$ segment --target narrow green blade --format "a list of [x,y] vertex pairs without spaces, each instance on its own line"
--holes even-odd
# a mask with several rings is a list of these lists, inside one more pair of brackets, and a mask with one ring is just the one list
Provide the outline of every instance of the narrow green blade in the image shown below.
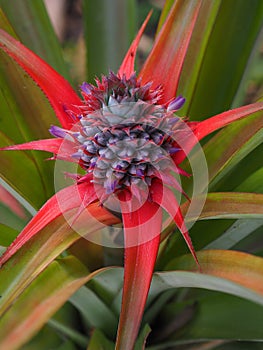
[[201,13],[198,20],[190,46],[183,70],[179,86],[179,91],[187,100],[185,107],[182,111],[182,114],[186,114],[196,120],[204,119],[214,114],[221,112],[230,108],[242,78],[252,50],[263,23],[263,2],[259,0],[248,1],[244,0],[237,1],[233,0],[228,0],[214,1],[204,0],[202,4]]
[[87,54],[87,66],[88,80],[91,81],[97,76],[103,74],[107,74],[111,70],[116,72],[118,69],[135,34],[136,28],[136,2],[133,0],[110,0],[112,1],[104,0],[92,1],[84,0],[83,5],[85,21],[84,23],[85,29],[85,38]]

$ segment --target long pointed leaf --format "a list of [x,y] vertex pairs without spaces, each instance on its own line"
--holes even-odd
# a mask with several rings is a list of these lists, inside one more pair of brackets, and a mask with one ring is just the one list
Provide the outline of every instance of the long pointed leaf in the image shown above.
[[[263,259],[243,252],[222,250],[207,250],[198,253],[200,263],[204,277],[210,277],[216,284],[211,283],[211,288],[207,287],[212,290],[224,291],[247,299],[263,305]],[[174,268],[182,270],[196,271],[196,267],[187,255],[174,260],[165,267],[168,269]],[[192,284],[190,280],[188,282],[190,287],[202,281],[202,274],[196,274]],[[224,282],[230,286],[233,285],[232,289],[225,289]],[[221,286],[217,283],[221,278],[222,284]]]
[[219,0],[215,1],[203,0],[200,12],[189,47],[184,64],[178,89],[179,94],[182,94],[186,98],[187,102],[180,113],[196,120],[200,120],[216,114],[231,107],[239,86],[244,86],[245,81],[242,80],[245,71],[251,64],[251,55],[256,44],[259,50],[261,41],[256,39],[262,27],[263,13],[263,4],[261,0],[245,1],[227,0]]
[[263,226],[263,217],[260,219],[240,219],[235,221],[233,225],[232,225],[221,235],[216,239],[215,239],[204,247],[204,249],[230,249],[235,246],[241,241],[250,235],[255,231]]
[[107,306],[95,292],[87,287],[83,286],[70,298],[70,302],[77,308],[82,315],[87,324],[93,328],[100,329],[106,335],[111,338],[115,336],[117,328],[118,321],[117,317],[113,312],[110,306]]
[[244,106],[231,110],[222,113],[212,117],[197,124],[194,132],[198,139],[200,140],[206,136],[214,131],[227,125],[237,120],[239,120],[253,113],[263,110],[263,102],[256,103]]
[[[117,338],[116,349],[121,350],[133,350],[140,325],[150,285],[153,271],[158,251],[160,238],[160,234],[156,235],[156,231],[161,230],[162,213],[158,209],[158,205],[147,201],[140,209],[134,212],[126,212],[129,207],[124,201],[122,204],[125,241],[125,253],[124,280],[122,304]],[[145,225],[145,217],[149,218]],[[139,245],[134,245],[137,239]],[[140,242],[146,240],[143,244]]]
[[[36,85],[33,80],[29,78],[19,66],[14,62],[2,51],[0,54],[1,65],[0,74],[0,112],[2,117],[0,123],[0,142],[2,146],[30,141],[33,139],[48,138],[50,135],[48,131],[50,124],[57,123],[46,97]],[[5,180],[10,185],[35,208],[39,208],[47,198],[53,194],[53,166],[52,162],[44,162],[45,156],[43,153],[26,153],[15,154],[1,153],[1,162],[0,169],[1,175]],[[31,184],[30,189],[27,185],[27,179],[31,177]]]
[[136,32],[136,0],[111,0],[113,1],[103,0],[97,1],[83,0],[84,29],[86,49],[86,63],[88,78],[89,81],[93,81],[94,78],[103,74],[108,74],[109,70],[117,71],[125,54],[128,49],[130,43],[134,37]]
[[96,203],[89,205],[89,214],[88,218],[85,212],[78,217],[78,222],[73,227],[68,223],[75,219],[79,209],[70,211],[66,221],[62,215],[55,219],[43,229],[41,230],[29,240],[4,264],[0,270],[0,293],[1,297],[0,302],[0,316],[6,311],[14,301],[33,280],[60,254],[71,245],[80,238],[84,236],[88,239],[93,233],[97,237],[99,233],[97,231],[106,225],[112,225],[119,222],[119,220]]
[[17,191],[16,191],[10,186],[2,179],[0,177],[0,186],[1,186],[7,190],[17,201],[23,208],[25,208],[30,215],[33,216],[35,215],[37,211],[31,206],[29,202],[25,200],[25,198],[19,195]]
[[[217,192],[215,193],[208,193],[206,201],[204,207],[201,214],[200,214],[199,218],[189,218],[190,220],[203,219],[226,218],[243,218],[247,217],[252,218],[263,218],[263,194],[249,193],[225,192]],[[184,203],[181,209],[183,213],[187,211],[188,203]]]
[[201,122],[193,123],[188,124],[193,131],[194,137],[188,137],[188,139],[184,141],[183,146],[184,146],[183,151],[176,153],[175,159],[178,164],[183,161],[188,153],[191,151],[198,141],[202,140],[204,137],[219,129],[232,123],[236,121],[247,117],[254,113],[262,111],[263,107],[263,102],[258,102],[256,103],[244,106],[231,110],[224,112],[209,118]]
[[[0,58],[1,62],[0,67],[0,113],[2,116],[0,124],[0,140],[1,146],[26,142],[36,139],[41,139],[50,137],[48,130],[51,125],[57,123],[55,115],[47,99],[43,93],[35,83],[13,59],[7,56],[1,49]],[[28,152],[25,154],[21,152],[15,154],[1,153],[1,175],[12,188],[36,208],[39,208],[53,193],[53,162],[46,162],[44,153],[37,152]],[[0,10],[0,27],[9,33],[14,36],[12,28]],[[29,189],[27,185],[29,176],[31,180]]]
[[1,148],[0,147],[0,151],[9,150],[40,150],[49,152],[57,154],[61,145],[63,141],[62,139],[43,139],[45,140],[41,140],[33,141],[17,145],[13,145]]
[[[217,185],[222,179],[227,174],[243,159],[259,145],[262,141],[263,119],[263,112],[261,111],[252,116],[232,125],[230,125],[225,129],[221,131],[205,144],[204,149],[209,169],[210,184],[210,188],[214,190],[217,189]],[[257,165],[258,162],[255,156],[255,162]],[[252,158],[250,162],[254,162]],[[258,156],[260,158],[260,151]]]
[[177,0],[171,10],[169,15],[157,37],[153,48],[140,73],[143,82],[153,81],[153,89],[161,85],[163,88],[162,104],[170,100],[175,97],[182,67],[188,46],[190,40],[201,3],[201,1],[191,1]]
[[[13,256],[25,243],[42,229],[56,218],[62,214],[74,208],[78,208],[85,204],[83,202],[85,196],[89,195],[89,199],[86,204],[87,205],[96,199],[96,195],[95,197],[94,194],[93,186],[85,183],[78,185],[73,185],[66,188],[57,193],[44,204],[44,205],[22,231],[16,239],[8,248],[4,254],[0,258],[0,266]],[[74,196],[71,194],[74,193]]]
[[180,207],[172,191],[167,188],[166,186],[162,186],[160,183],[156,183],[152,194],[153,200],[166,210],[173,219],[176,225],[180,230],[187,245],[193,257],[198,265],[199,265],[197,257],[187,229],[184,222]]
[[146,18],[139,31],[136,37],[132,43],[120,67],[118,73],[120,76],[125,75],[127,79],[128,78],[134,73],[135,67],[134,68],[136,54],[139,43],[139,42],[148,22],[152,13],[151,11]]
[[1,348],[12,350],[18,349],[36,333],[48,320],[67,300],[77,289],[94,276],[76,259],[72,257],[68,257],[54,262],[38,277],[34,281],[22,294],[0,320],[0,330]]
[[[208,193],[204,206],[201,213],[198,217],[194,216],[189,216],[188,219],[190,221],[202,220],[217,219],[243,219],[248,218],[255,219],[259,219],[263,218],[263,194],[249,193],[227,192],[216,192],[214,193]],[[164,231],[166,235],[174,231],[176,227],[175,223],[171,223]],[[187,202],[181,206],[181,210],[184,216],[187,212],[189,207],[189,203]],[[203,203],[203,198],[200,198],[200,203]],[[198,198],[196,198],[196,203],[198,203]]]
[[56,36],[45,6],[44,1],[42,0],[36,2],[34,1],[15,0],[11,3],[4,0],[0,0],[0,5],[17,34],[21,42],[31,50],[33,51],[42,58],[67,79],[69,78],[69,72],[63,58],[61,47]]
[[32,78],[41,88],[43,90],[50,102],[62,126],[66,128],[71,128],[74,120],[67,111],[74,112],[77,116],[79,112],[78,106],[81,106],[81,100],[66,80],[60,75],[44,61],[27,48],[0,28],[0,48],[15,60]]

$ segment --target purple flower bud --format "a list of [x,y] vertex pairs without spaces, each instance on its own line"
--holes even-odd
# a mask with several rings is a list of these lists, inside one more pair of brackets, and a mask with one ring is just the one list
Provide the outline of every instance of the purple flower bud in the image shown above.
[[80,87],[81,91],[86,94],[88,95],[91,94],[91,85],[89,83],[85,82],[83,82]]
[[179,96],[172,100],[169,104],[167,108],[167,111],[175,111],[181,108],[184,104],[186,100],[185,98],[180,95]]
[[50,133],[54,136],[60,138],[65,138],[65,137],[67,134],[65,130],[57,126],[51,126],[49,130]]

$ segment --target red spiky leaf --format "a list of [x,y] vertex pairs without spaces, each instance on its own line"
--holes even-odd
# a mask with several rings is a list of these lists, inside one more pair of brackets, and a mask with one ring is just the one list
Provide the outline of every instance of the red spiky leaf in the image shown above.
[[177,152],[174,156],[174,160],[176,164],[180,164],[185,158],[197,143],[206,136],[219,129],[230,124],[235,121],[240,120],[252,114],[263,110],[263,101],[232,109],[209,118],[201,122],[189,122],[188,125],[191,130],[192,128],[192,135],[190,135],[183,140],[182,139],[183,151]]
[[[123,288],[122,305],[119,324],[116,346],[117,350],[123,349],[128,350],[134,349],[134,344],[136,340],[148,294],[159,246],[162,216],[162,212],[157,204],[152,202],[146,201],[144,205],[138,210],[129,212],[129,207],[127,203],[122,202],[123,220],[125,240],[124,284]],[[137,239],[139,245],[135,245]]]
[[26,47],[3,30],[0,28],[0,48],[16,61],[32,78],[36,82],[46,95],[58,118],[62,126],[70,130],[75,121],[72,116],[68,111],[74,112],[77,116],[79,114],[79,110],[78,106],[82,104],[81,100],[66,80],[43,60]]
[[63,213],[75,208],[86,206],[90,203],[96,199],[96,194],[95,196],[93,185],[89,183],[85,182],[79,185],[73,185],[61,190],[48,200],[37,213],[21,232],[11,245],[7,249],[4,253],[0,258],[0,266],[4,264],[8,260],[32,237],[36,234],[43,228]]
[[155,181],[151,188],[151,194],[153,201],[159,204],[166,212],[170,214],[176,224],[176,225],[181,232],[190,251],[198,266],[199,266],[197,256],[187,229],[181,212],[179,204],[173,192],[167,187],[162,185],[161,181]]
[[194,133],[198,140],[200,140],[206,136],[219,129],[237,120],[239,120],[253,113],[263,110],[263,102],[258,102],[244,106],[221,113],[203,121],[197,124],[194,129]]
[[39,150],[49,152],[56,154],[58,153],[60,148],[63,141],[63,139],[45,139],[41,140],[33,141],[21,144],[7,146],[2,148],[0,148],[0,151],[9,150]]
[[157,88],[160,84],[163,88],[163,95],[160,103],[166,103],[176,96],[177,87],[179,82],[180,75],[188,47],[199,10],[202,1],[189,2],[184,0],[177,0],[173,6],[163,26],[156,39],[154,46],[141,71],[139,77],[141,77],[144,84],[152,80],[153,84],[152,87]]
[[121,78],[124,74],[128,80],[133,73],[134,73],[135,59],[138,46],[142,35],[151,16],[152,12],[151,10],[150,12],[143,23],[136,37],[132,43],[121,65],[119,69],[118,74]]

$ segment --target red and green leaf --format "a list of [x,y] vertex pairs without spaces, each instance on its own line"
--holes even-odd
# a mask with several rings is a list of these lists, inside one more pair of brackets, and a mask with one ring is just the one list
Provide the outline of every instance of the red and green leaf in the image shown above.
[[77,116],[80,112],[79,107],[82,103],[78,96],[67,81],[43,60],[22,44],[0,28],[0,48],[15,60],[32,78],[40,87],[44,92],[49,100],[60,122],[63,127],[70,129],[75,121],[71,116],[71,112],[74,112]]
[[165,22],[156,39],[154,46],[143,67],[139,75],[142,79],[142,83],[153,82],[152,88],[156,88],[161,85],[163,89],[163,93],[161,103],[166,103],[175,97],[184,60],[190,40],[198,14],[200,8],[201,2],[197,1],[193,2],[189,5],[188,1],[180,0],[175,2]]
[[162,212],[157,204],[146,201],[144,205],[138,210],[131,212],[128,204],[122,201],[123,219],[125,242],[124,287],[123,288],[122,305],[117,338],[116,349],[132,350],[136,340],[144,310],[151,282],[154,267],[159,247],[162,215]]
[[158,182],[154,183],[154,190],[152,193],[153,200],[160,205],[163,209],[167,211],[173,219],[176,226],[180,230],[185,241],[194,259],[199,267],[199,263],[192,243],[187,229],[185,225],[181,210],[176,198],[174,194],[170,189]]
[[[79,208],[83,207],[83,209],[87,206],[97,198],[94,192],[93,185],[85,183],[78,185],[73,185],[66,188],[60,191],[48,200],[27,225],[21,232],[15,240],[7,249],[4,254],[0,258],[0,266],[12,257],[22,246],[42,229],[62,214],[70,210],[75,208]],[[72,197],[72,192],[74,194]]]
[[143,23],[136,37],[132,43],[120,67],[118,71],[118,75],[121,76],[125,75],[128,80],[135,71],[135,61],[137,49],[141,38],[144,31],[151,16],[152,12],[150,12]]

